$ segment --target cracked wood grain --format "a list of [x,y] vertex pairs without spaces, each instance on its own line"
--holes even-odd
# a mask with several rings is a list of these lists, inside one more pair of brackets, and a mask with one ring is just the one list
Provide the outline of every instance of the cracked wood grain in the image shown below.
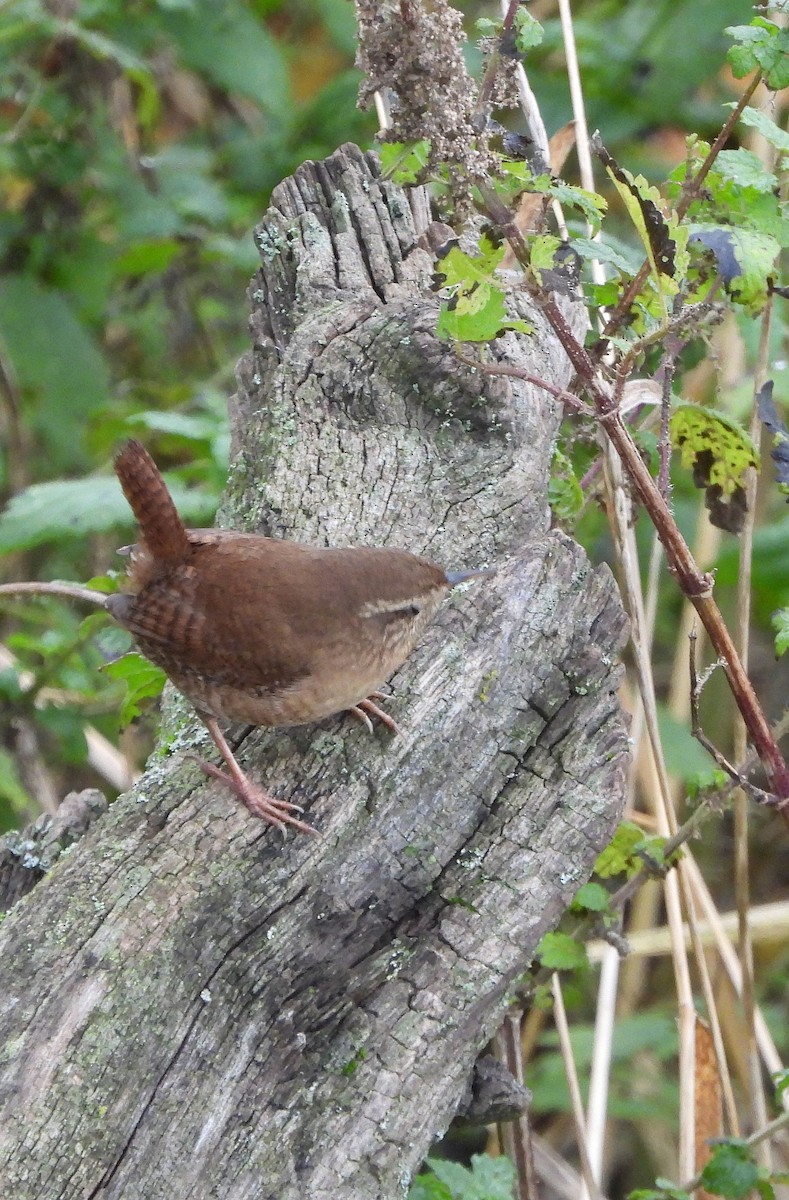
[[[421,245],[425,206],[379,178],[376,161],[346,146],[321,164],[307,163],[277,189],[256,235],[262,265],[250,288],[252,349],[239,366],[232,416],[232,464],[223,518],[238,526],[319,543],[401,545],[451,567],[496,564],[496,575],[454,594],[393,684],[389,710],[407,732],[402,740],[337,718],[312,727],[238,734],[244,765],[278,794],[303,804],[322,837],[282,840],[204,778],[181,754],[204,737],[177,702],[168,711],[169,752],[154,758],[137,787],[109,810],[0,925],[0,1179],[14,1200],[167,1196],[169,1200],[325,1200],[404,1197],[413,1171],[458,1107],[475,1056],[495,1030],[542,934],[553,926],[613,830],[623,803],[626,733],[616,694],[624,619],[609,570],[592,567],[580,547],[550,527],[545,492],[559,412],[547,395],[516,379],[480,376],[434,337],[437,302],[430,290],[431,256]],[[536,327],[530,340],[508,335],[493,345],[494,356],[565,387],[570,366],[540,317],[516,294],[512,302]]]

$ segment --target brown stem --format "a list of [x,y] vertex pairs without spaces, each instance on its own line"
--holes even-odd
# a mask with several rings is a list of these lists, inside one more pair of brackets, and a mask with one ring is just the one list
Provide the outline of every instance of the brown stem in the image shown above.
[[474,116],[478,120],[486,118],[486,110],[490,102],[502,52],[505,41],[510,35],[520,0],[511,0],[503,19],[501,31],[489,60],[480,88]]
[[108,595],[104,593],[78,585],[55,582],[38,582],[34,581],[4,584],[0,585],[0,595],[30,594],[35,595],[55,595],[91,603],[103,608],[107,606]]
[[[762,79],[761,71],[757,73],[720,130],[697,174],[685,184],[675,210],[676,218],[680,220],[686,215],[693,200],[697,198],[702,184],[713,165],[715,160],[728,139],[735,125]],[[641,290],[650,270],[650,264],[646,259],[612,312],[601,334],[597,348],[602,354],[608,340],[621,326],[635,299]]]
[[[694,606],[722,663],[729,685],[755,747],[771,781],[773,791],[782,800],[789,798],[789,770],[776,743],[733,641],[712,594],[712,577],[701,572],[677,526],[668,506],[658,490],[618,412],[602,412],[598,406],[599,416],[632,481],[664,547],[669,568],[676,578],[682,591]],[[782,814],[789,826],[789,806],[782,806]]]
[[[773,790],[780,800],[789,799],[789,769],[775,740],[720,611],[712,596],[712,577],[701,572],[677,526],[669,507],[644,463],[616,405],[613,394],[600,379],[599,371],[587,350],[579,343],[552,297],[538,285],[531,270],[528,248],[510,213],[489,186],[483,184],[480,190],[489,215],[499,226],[524,270],[526,287],[557,335],[575,370],[592,400],[598,416],[622,462],[655,528],[665,551],[668,566],[683,592],[694,606],[722,663],[729,685],[750,737],[769,776]],[[789,827],[789,805],[779,805],[783,818]]]

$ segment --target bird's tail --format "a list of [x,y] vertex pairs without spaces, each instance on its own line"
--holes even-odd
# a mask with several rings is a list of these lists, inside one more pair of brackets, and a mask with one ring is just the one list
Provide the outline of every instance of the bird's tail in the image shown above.
[[159,469],[144,446],[138,440],[129,440],[114,459],[114,466],[124,493],[137,521],[145,549],[156,559],[176,560],[186,555],[189,546],[188,535]]

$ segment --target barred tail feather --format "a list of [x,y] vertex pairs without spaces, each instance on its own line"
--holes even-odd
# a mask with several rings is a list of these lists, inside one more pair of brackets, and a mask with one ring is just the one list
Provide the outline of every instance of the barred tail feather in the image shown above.
[[188,535],[159,469],[143,445],[138,440],[129,440],[115,457],[114,466],[126,498],[138,523],[143,544],[153,558],[176,560],[186,555],[189,546]]

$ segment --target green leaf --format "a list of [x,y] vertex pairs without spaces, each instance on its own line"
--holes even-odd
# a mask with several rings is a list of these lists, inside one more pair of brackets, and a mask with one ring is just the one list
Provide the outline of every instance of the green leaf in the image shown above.
[[606,889],[596,882],[590,881],[583,885],[573,897],[572,906],[574,910],[586,910],[594,912],[604,912],[608,909],[610,897]]
[[524,321],[507,319],[504,290],[494,281],[494,274],[505,253],[505,245],[496,246],[486,235],[481,235],[478,255],[469,255],[455,245],[437,262],[435,275],[440,287],[449,289],[452,294],[449,300],[442,303],[436,331],[440,337],[469,342],[489,341],[508,329],[528,333],[532,331]]
[[[51,541],[86,535],[132,524],[133,519],[116,478],[108,476],[98,476],[79,480],[53,482],[33,485],[14,496],[0,518],[0,554],[23,550]],[[178,508],[185,521],[200,527],[213,517],[216,507],[216,497],[198,489],[186,488],[181,483],[169,481],[168,485]]]
[[733,150],[725,150],[720,152],[715,160],[714,169],[720,176],[735,183],[739,186],[750,188],[759,193],[771,193],[778,184],[777,176],[767,169],[759,157],[753,152],[743,148]]
[[428,1165],[440,1182],[447,1188],[452,1200],[512,1200],[515,1172],[512,1162],[504,1156],[494,1157],[484,1155],[472,1155],[470,1170],[458,1163],[433,1157],[428,1158]]
[[548,487],[548,499],[551,510],[557,520],[565,524],[571,523],[582,509],[584,499],[582,489],[573,469],[570,459],[563,453],[557,449],[554,453]]
[[654,1189],[636,1189],[629,1194],[628,1200],[691,1200],[690,1194],[667,1180],[659,1179],[655,1181],[659,1186]]
[[712,523],[731,532],[740,532],[745,514],[745,473],[748,468],[758,469],[760,463],[759,454],[748,434],[732,420],[720,412],[698,405],[682,404],[676,407],[669,424],[672,445],[680,451],[682,465],[687,469],[692,469],[694,485],[705,490],[705,499]]
[[115,270],[119,276],[143,276],[152,275],[165,270],[182,251],[183,247],[177,239],[160,238],[140,241],[129,246],[127,250],[116,259]]
[[607,912],[609,896],[607,890],[599,883],[591,880],[578,889],[572,900],[573,908],[588,908],[589,912]]
[[589,222],[594,232],[599,228],[601,216],[605,213],[607,206],[605,199],[598,194],[553,178],[550,174],[533,175],[528,163],[518,160],[502,159],[501,169],[508,182],[506,191],[508,195],[524,191],[548,196],[559,201],[563,206],[575,208]]
[[184,64],[196,70],[230,93],[238,93],[248,96],[273,113],[281,113],[290,96],[290,82],[282,48],[243,0],[224,0],[220,5],[211,0],[196,0],[192,9],[163,13],[163,25],[177,43]]
[[782,608],[773,613],[771,618],[771,622],[776,633],[775,640],[776,657],[781,657],[789,647],[789,608]]
[[[763,111],[747,106],[740,115],[740,120],[745,124],[757,130],[770,144],[783,153],[789,153],[789,133],[783,129]],[[735,107],[731,103],[728,107]]]
[[131,651],[116,660],[106,665],[103,670],[109,678],[123,682],[126,686],[126,693],[120,709],[119,720],[123,728],[142,712],[143,701],[160,695],[166,681],[166,676],[164,672],[135,651]]
[[701,1174],[702,1184],[705,1189],[731,1200],[737,1200],[748,1193],[755,1186],[758,1176],[758,1168],[752,1157],[750,1148],[742,1141],[731,1139],[717,1145],[713,1148],[712,1155],[704,1167]]
[[435,1175],[424,1173],[416,1177],[408,1193],[407,1200],[454,1200],[450,1188]]
[[767,86],[774,90],[779,90],[789,85],[789,31],[761,17],[755,17],[748,26],[734,26],[726,28],[725,32],[739,43],[728,51],[727,58],[736,78],[741,78],[753,71],[762,70]]
[[643,830],[633,822],[623,820],[618,827],[609,845],[601,852],[596,861],[594,869],[595,874],[602,878],[608,878],[624,872],[629,878],[641,869],[642,863],[635,853],[636,847],[640,845],[643,839]]
[[10,806],[12,812],[20,816],[34,809],[35,807],[29,795],[25,789],[18,774],[14,758],[5,749],[0,746],[0,798]]
[[541,272],[553,267],[556,252],[562,244],[561,239],[554,235],[542,234],[534,237],[530,244],[530,262],[538,282],[542,283]]
[[50,469],[56,471],[78,462],[86,418],[109,399],[110,375],[104,357],[64,296],[45,287],[30,276],[7,274],[0,282],[0,337],[22,391],[28,420],[47,448]]
[[666,317],[665,296],[675,294],[678,289],[678,279],[683,278],[687,268],[687,232],[673,214],[665,215],[662,210],[663,200],[656,188],[650,186],[643,176],[634,176],[616,162],[598,140],[595,149],[624,204],[642,243],[650,265],[652,278],[658,288]]
[[573,970],[585,965],[587,960],[585,948],[570,935],[556,931],[544,935],[537,948],[536,957],[544,967],[553,970]]
[[767,301],[769,281],[775,270],[775,261],[780,250],[780,241],[768,234],[740,226],[700,223],[687,226],[692,240],[707,246],[715,256],[718,268],[730,294],[738,303],[742,304],[750,315],[758,315]]
[[475,20],[474,25],[474,29],[480,38],[490,38],[500,36],[502,25],[501,21],[495,21],[486,17],[480,17]]
[[601,263],[609,265],[622,274],[629,277],[635,276],[640,266],[640,259],[633,251],[632,247],[603,235],[599,239],[577,238],[572,238],[570,244],[585,261],[596,259]]
[[54,736],[57,742],[59,754],[68,764],[78,765],[86,762],[88,750],[82,720],[78,712],[69,708],[63,708],[52,705],[46,705],[36,710],[37,721]]
[[384,178],[391,178],[395,183],[405,186],[416,184],[429,159],[431,144],[430,140],[421,140],[410,144],[396,143],[386,143],[380,147],[379,154]]
[[515,14],[515,40],[517,49],[521,56],[526,56],[529,50],[541,44],[544,36],[543,26],[524,7],[519,7]]

